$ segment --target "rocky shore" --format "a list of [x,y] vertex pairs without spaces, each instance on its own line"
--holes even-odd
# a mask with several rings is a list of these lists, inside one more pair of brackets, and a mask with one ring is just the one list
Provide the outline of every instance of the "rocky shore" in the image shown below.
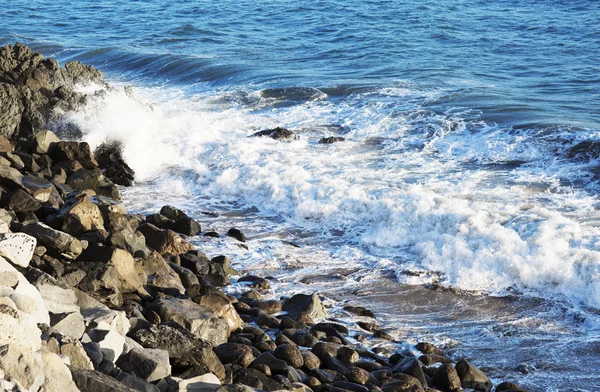
[[[393,340],[378,324],[372,311],[351,305],[344,310],[360,317],[357,327],[363,333],[351,336],[346,326],[328,318],[327,310],[317,293],[302,293],[276,300],[268,279],[250,275],[240,276],[226,255],[206,255],[186,239],[196,235],[227,235],[245,243],[245,235],[233,227],[228,233],[203,233],[200,224],[175,207],[165,206],[158,213],[145,216],[129,213],[121,199],[119,186],[132,186],[135,174],[121,156],[119,141],[108,141],[93,152],[86,142],[61,140],[48,128],[59,122],[61,114],[79,107],[90,97],[77,91],[77,84],[92,83],[98,86],[97,95],[110,88],[98,70],[74,61],[61,68],[57,62],[18,44],[0,47],[0,386],[7,391],[243,391],[346,392],[461,391],[525,391],[514,384],[506,382],[495,386],[483,372],[464,359],[450,357],[440,348],[425,342],[389,355],[365,348],[360,341],[378,339]],[[245,288],[238,297],[225,294],[222,288],[236,281]],[[57,133],[66,138],[77,137],[77,129],[62,129]]]

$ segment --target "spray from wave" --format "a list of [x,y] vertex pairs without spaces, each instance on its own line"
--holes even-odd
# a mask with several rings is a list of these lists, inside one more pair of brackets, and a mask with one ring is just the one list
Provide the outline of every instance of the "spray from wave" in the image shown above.
[[[260,212],[273,217],[282,229],[300,229],[313,234],[313,243],[335,244],[356,248],[382,260],[376,267],[437,272],[444,284],[463,289],[497,293],[509,289],[565,298],[591,307],[600,308],[600,215],[595,207],[598,200],[581,189],[565,186],[563,178],[579,179],[589,176],[579,161],[557,159],[557,150],[564,150],[580,140],[571,131],[553,132],[552,140],[535,131],[505,129],[483,121],[479,113],[469,110],[433,111],[428,105],[439,92],[421,92],[404,87],[359,91],[333,98],[323,91],[312,88],[253,91],[231,91],[190,96],[181,91],[160,89],[136,89],[134,97],[120,88],[92,100],[80,110],[66,114],[66,120],[76,125],[93,148],[109,138],[123,141],[125,160],[135,169],[138,182],[151,182],[159,192],[175,192],[199,196],[206,204],[196,208],[222,208],[223,203],[244,207],[256,206]],[[295,142],[283,143],[266,138],[247,138],[254,131],[279,126],[290,128],[300,136]],[[347,141],[326,146],[317,142],[323,136],[343,136]],[[345,257],[332,248],[332,256]]]

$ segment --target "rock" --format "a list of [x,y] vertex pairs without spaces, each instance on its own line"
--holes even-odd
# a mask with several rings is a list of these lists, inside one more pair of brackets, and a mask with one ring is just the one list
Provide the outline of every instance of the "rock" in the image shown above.
[[426,354],[421,356],[420,355],[419,360],[426,366],[430,366],[436,363],[451,363],[452,361],[448,358],[444,356],[432,354]]
[[363,385],[370,381],[370,374],[365,370],[355,366],[353,366],[348,368],[344,374],[350,382],[357,383]]
[[321,367],[321,362],[319,358],[313,353],[309,351],[302,351],[303,363],[304,361],[304,367],[309,370],[313,369],[317,369]]
[[135,348],[127,353],[120,356],[116,363],[123,371],[130,373],[149,382],[153,382],[168,376],[171,374],[171,367],[169,361],[169,355],[168,351],[161,349],[141,349]]
[[113,378],[97,371],[80,369],[74,367],[70,367],[73,380],[80,391],[91,392],[136,392],[135,390],[127,387]]
[[[46,179],[28,175],[23,177],[23,186],[33,197],[33,198],[42,203],[52,203],[55,201],[60,201],[62,205],[62,200],[55,189],[53,185],[49,182]],[[58,208],[58,205],[54,206],[52,206]]]
[[56,143],[60,142],[60,140],[54,133],[49,130],[43,130],[36,133],[34,137],[35,143],[35,152],[39,154],[45,154],[49,153]]
[[[510,382],[502,382],[496,387],[495,391],[497,392],[501,392],[505,391],[508,392],[514,391],[515,392],[522,392],[520,391],[526,392],[525,390],[518,385],[514,383]],[[459,387],[460,387],[460,382],[458,383]]]
[[31,212],[39,210],[42,206],[41,203],[32,196],[26,192],[20,189],[16,189],[15,191],[11,192],[8,198],[8,202],[5,206],[10,210],[19,213]]
[[389,341],[393,341],[394,339],[387,331],[380,329],[377,330],[373,332],[373,338],[377,338]]
[[461,381],[454,367],[450,364],[444,364],[435,371],[433,379],[434,386],[442,390],[456,390],[461,388]]
[[384,392],[424,392],[424,388],[419,385],[415,385],[411,383],[408,383],[404,381],[396,381],[389,383],[382,386],[381,389]]
[[104,230],[104,219],[98,206],[90,200],[88,196],[84,196],[68,201],[65,205],[59,212],[58,219],[62,222],[61,226],[61,230],[72,235],[77,237],[82,235],[83,233],[95,230]]
[[162,256],[157,252],[153,252],[152,254],[142,260],[142,264],[144,271],[148,277],[148,285],[167,289],[174,289],[181,293],[185,293],[185,288],[178,274],[173,270]]
[[0,104],[2,107],[2,111],[0,111],[0,135],[7,138],[12,138],[14,134],[18,132],[19,127],[24,109],[19,92],[14,86],[4,83],[0,83]]
[[36,238],[39,244],[47,248],[49,252],[54,252],[54,253],[69,259],[73,259],[80,255],[83,248],[81,242],[69,234],[54,229],[42,223],[36,222],[23,225],[17,227],[18,230],[28,234]]
[[199,284],[198,278],[196,276],[192,271],[186,268],[173,263],[168,263],[171,268],[177,273],[183,285],[186,289],[195,285]]
[[74,339],[81,339],[85,331],[85,324],[83,316],[78,312],[73,313],[56,315],[51,315],[51,327],[62,335],[70,337]]
[[32,318],[23,313],[19,313],[15,306],[11,306],[6,304],[0,304],[0,345],[16,345],[26,351],[36,351],[40,349],[41,345],[40,338],[41,332]]
[[79,291],[75,291],[78,298],[78,305],[87,327],[99,330],[115,331],[125,337],[130,328],[130,325],[125,312],[110,309],[96,301],[84,293]]
[[242,321],[230,300],[226,295],[219,290],[209,287],[196,285],[187,289],[186,293],[194,302],[200,305],[209,307],[214,312],[216,316],[220,318],[228,324],[230,331],[234,331],[242,327]]
[[230,228],[226,234],[228,236],[236,239],[241,242],[244,242],[244,244],[247,240],[246,236],[240,230],[236,228]]
[[241,384],[246,385],[259,390],[270,391],[277,391],[284,390],[283,385],[269,378],[259,371],[255,369],[246,368],[242,368],[234,372],[233,382],[237,384]]
[[171,225],[171,229],[179,233],[183,234],[187,236],[195,236],[201,232],[201,225],[191,218],[187,217],[182,218],[177,220]]
[[250,287],[257,289],[259,289],[268,290],[270,287],[270,283],[265,279],[264,278],[253,275],[247,275],[238,279],[238,283],[241,282],[250,282]]
[[145,273],[141,262],[137,262],[127,251],[117,248],[97,246],[90,246],[79,256],[78,261],[84,262],[79,264],[81,268],[88,272],[87,278],[94,279],[103,282],[104,286],[114,289],[119,292],[131,292],[136,291],[146,295],[147,293],[143,286],[147,281],[147,276]]
[[88,143],[86,142],[64,141],[55,142],[55,143],[50,155],[51,158],[55,161],[78,161],[85,169],[92,170],[98,166],[98,162],[96,161]]
[[37,284],[37,288],[40,293],[48,311],[54,314],[66,314],[75,312],[79,312],[79,307],[76,305],[77,299],[72,289],[64,289],[58,286],[53,285],[51,284],[43,283],[41,284]]
[[172,367],[174,372],[185,370],[194,366],[201,367],[214,374],[222,380],[226,377],[225,369],[217,356],[213,351],[210,343],[199,339],[188,331],[175,323],[169,322],[159,325],[153,325],[148,329],[140,329],[136,331],[130,336],[145,348],[163,349],[168,351]]
[[116,184],[125,186],[129,186],[133,185],[135,173],[127,164],[122,157],[122,143],[115,141],[111,141],[102,144],[95,150],[94,154],[101,169],[104,169],[104,175]]
[[416,358],[406,357],[399,363],[395,365],[392,369],[393,373],[402,373],[407,374],[414,377],[419,380],[419,381],[423,387],[427,387],[427,382],[424,373],[422,369],[421,364]]
[[68,357],[70,361],[71,366],[81,369],[90,370],[94,369],[93,365],[87,354],[80,341],[76,340],[71,343],[67,343],[60,346],[60,353]]
[[479,369],[464,359],[457,362],[455,368],[461,381],[462,388],[469,388],[473,389],[477,391],[490,392],[492,389],[493,385],[489,378]]
[[11,223],[13,219],[13,215],[12,217],[5,209],[0,209],[0,233],[5,233],[9,232]]
[[322,318],[328,316],[324,306],[316,294],[309,295],[303,294],[296,294],[283,303],[283,310],[287,311],[292,317],[297,317],[301,313],[306,313],[313,318]]
[[4,165],[0,165],[0,185],[4,185],[10,189],[17,189],[23,187],[23,176],[17,169]]
[[250,366],[259,365],[265,365],[269,367],[271,371],[275,374],[283,374],[287,368],[287,364],[285,361],[278,359],[272,354],[268,352],[264,352],[253,361]]
[[254,360],[254,356],[251,348],[245,345],[236,343],[224,343],[214,348],[214,351],[220,360],[222,362],[226,364],[230,363],[239,365],[243,367],[248,367],[253,360]]
[[224,321],[218,318],[210,308],[199,305],[189,300],[172,298],[168,299],[159,299],[150,304],[146,308],[147,311],[154,311],[160,316],[161,320],[171,320],[176,322],[183,326],[199,338],[208,342],[216,346],[226,342],[230,332],[228,324]]
[[378,325],[378,324],[370,322],[357,322],[357,325],[361,328],[370,332],[373,332],[378,330],[382,328]]
[[345,141],[345,138],[341,137],[326,137],[322,138],[317,142],[320,144],[333,144],[333,143]]
[[441,349],[430,343],[424,342],[419,342],[415,347],[416,349],[424,354],[432,354],[440,356],[444,356],[445,355],[443,351]]
[[258,308],[264,311],[268,314],[270,314],[270,315],[279,313],[282,309],[282,305],[280,301],[274,300],[267,300],[263,301],[252,301],[250,305],[250,306]]
[[218,377],[211,373],[208,373],[203,375],[197,376],[189,379],[181,380],[179,383],[179,392],[210,392],[215,391],[221,387],[221,383]]
[[45,378],[42,368],[39,362],[35,360],[35,354],[26,348],[11,342],[0,347],[0,369],[3,373],[6,379],[18,382],[20,385],[28,390],[37,390],[43,385]]
[[345,306],[343,309],[353,314],[358,316],[365,317],[375,318],[375,314],[370,310],[363,307],[355,306]]
[[33,237],[23,233],[0,233],[0,256],[4,257],[14,264],[24,268],[28,266],[31,259],[37,243],[36,239]]
[[[0,256],[0,272],[8,272],[17,276],[18,282],[13,295],[11,295],[13,301],[19,305],[18,299],[15,296],[15,294],[22,296],[27,299],[30,299],[27,302],[27,312],[33,319],[35,323],[40,323],[49,324],[50,322],[48,311],[38,290],[19,272],[8,262]],[[9,323],[13,323],[13,321],[9,321]]]
[[70,370],[63,362],[59,356],[53,353],[41,351],[38,355],[39,355],[45,380],[40,392],[52,392],[56,391],[67,392],[79,392],[79,391],[72,379]]
[[122,249],[126,250],[133,255],[139,257],[147,257],[151,252],[146,245],[146,240],[142,233],[134,230],[126,216],[117,212],[106,212],[108,227],[110,234],[107,241],[112,245]]
[[289,365],[295,368],[301,368],[304,364],[304,360],[302,354],[298,348],[294,345],[290,344],[282,344],[277,347],[274,352],[274,356],[279,359],[283,360]]
[[249,137],[269,137],[275,140],[282,141],[291,141],[297,139],[297,137],[294,132],[284,128],[276,127],[278,128],[264,130],[254,133]]
[[125,337],[119,333],[113,330],[108,330],[92,329],[87,331],[92,341],[98,343],[104,356],[114,363],[120,356],[123,352],[125,341]]
[[120,200],[121,196],[119,191],[115,184],[103,175],[99,169],[93,170],[83,168],[77,170],[67,178],[67,185],[77,190],[92,190],[99,195],[109,197],[116,200]]
[[181,237],[171,230],[165,230],[161,229],[151,224],[147,223],[139,226],[138,230],[144,235],[146,241],[146,245],[154,249],[162,255],[169,253],[169,254],[176,255],[184,254],[195,249],[191,244],[186,241]]

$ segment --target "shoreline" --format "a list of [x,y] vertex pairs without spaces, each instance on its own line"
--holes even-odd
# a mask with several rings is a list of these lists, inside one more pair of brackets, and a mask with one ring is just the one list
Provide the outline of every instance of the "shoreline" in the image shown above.
[[[361,317],[362,336],[350,336],[345,325],[327,319],[327,310],[318,296],[299,293],[284,301],[263,299],[273,294],[268,279],[251,275],[241,276],[236,282],[246,282],[248,290],[235,297],[224,294],[223,289],[238,272],[231,268],[231,261],[225,254],[210,258],[186,240],[184,236],[205,235],[198,223],[183,211],[165,205],[158,214],[143,216],[127,213],[117,186],[133,185],[134,174],[120,155],[119,145],[108,141],[93,153],[86,142],[62,142],[46,128],[58,109],[73,110],[88,98],[72,89],[79,83],[93,81],[109,88],[99,71],[79,63],[69,63],[63,68],[18,44],[0,49],[3,67],[1,97],[4,109],[0,129],[7,138],[0,138],[3,221],[6,225],[0,244],[6,276],[0,325],[6,332],[1,342],[8,350],[0,360],[4,375],[1,386],[18,390],[75,390],[214,391],[291,390],[295,392],[348,391],[456,391],[466,387],[484,391],[524,391],[511,382],[493,386],[487,375],[464,359],[452,360],[441,348],[421,341],[413,351],[374,353],[359,343],[369,338],[398,343],[376,323],[376,318],[367,308],[355,307],[347,311]],[[234,237],[243,246],[245,235],[233,228],[228,232],[211,235]],[[7,359],[19,354],[26,358],[24,367],[11,367]],[[32,337],[38,328],[41,339],[12,338],[25,329]],[[41,379],[30,369],[40,369]]]

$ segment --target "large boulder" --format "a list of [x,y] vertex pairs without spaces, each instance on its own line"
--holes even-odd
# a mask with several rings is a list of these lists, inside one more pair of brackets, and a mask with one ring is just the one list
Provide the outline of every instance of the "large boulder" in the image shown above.
[[33,222],[23,225],[16,225],[16,230],[26,233],[36,238],[39,244],[47,248],[49,253],[53,253],[68,259],[74,259],[81,254],[83,248],[82,244],[79,240],[68,234],[58,230],[56,230],[40,222]]
[[163,321],[170,320],[178,323],[186,328],[197,337],[216,346],[227,341],[230,333],[230,328],[226,321],[221,320],[209,307],[199,305],[189,300],[174,298],[165,298],[154,301],[146,307],[146,311],[153,311],[160,316]]
[[60,141],[55,143],[51,152],[50,157],[55,161],[78,161],[86,169],[93,170],[98,166],[98,162],[96,161],[88,143],[86,142],[64,141]]
[[144,223],[137,228],[144,236],[146,241],[146,245],[154,249],[162,255],[167,254],[178,255],[186,253],[195,249],[190,243],[184,240],[181,236],[177,235],[174,231],[161,229],[149,223]]
[[141,261],[144,271],[148,277],[148,285],[164,289],[176,290],[180,293],[184,293],[185,289],[178,274],[173,270],[162,256],[156,252],[153,252],[152,254]]
[[287,311],[292,317],[296,317],[302,313],[305,313],[314,319],[326,317],[327,313],[323,304],[317,294],[308,295],[306,294],[296,294],[283,303],[283,310]]
[[153,325],[148,329],[139,329],[132,333],[131,337],[144,347],[147,348],[167,350],[174,373],[180,373],[192,367],[198,367],[214,374],[222,380],[224,380],[226,375],[223,365],[215,353],[213,352],[211,343],[200,339],[176,323],[170,322],[157,325]]
[[77,237],[89,231],[104,230],[104,219],[98,206],[91,201],[89,197],[83,196],[68,200],[60,211],[58,218],[61,223],[61,230]]
[[110,232],[108,239],[109,244],[128,251],[128,252],[137,257],[145,257],[151,252],[146,245],[146,241],[144,235],[138,231],[134,230],[126,216],[117,212],[109,212],[106,213],[109,232]]
[[462,359],[456,363],[455,368],[460,379],[463,388],[470,388],[476,391],[489,392],[492,390],[493,385],[488,376],[479,369],[466,360]]
[[151,382],[167,377],[171,374],[171,367],[169,361],[169,354],[167,350],[161,349],[155,349],[135,348],[120,356],[116,363],[120,368],[124,371]]
[[11,138],[18,132],[24,108],[19,92],[14,86],[6,83],[0,83],[0,106],[2,109],[0,112],[0,135],[4,137]]
[[136,390],[128,387],[122,383],[111,377],[94,370],[87,370],[74,367],[70,367],[73,380],[80,391],[93,392],[136,392]]
[[122,157],[122,144],[116,141],[112,141],[101,144],[95,151],[94,154],[97,160],[99,167],[104,170],[104,175],[116,184],[125,186],[129,186],[133,185],[135,173],[127,164]]
[[24,268],[28,266],[31,259],[37,243],[36,239],[33,237],[24,233],[0,233],[0,256],[3,256],[14,264]]
[[143,287],[146,283],[148,278],[141,262],[135,260],[129,252],[118,248],[101,246],[90,246],[78,257],[78,266],[89,274],[86,277],[87,281],[93,280],[101,282],[104,287],[112,289],[117,292],[132,292],[136,291],[141,293],[147,295],[146,291]]
[[67,185],[77,190],[92,190],[99,195],[109,197],[118,200],[122,199],[120,193],[116,185],[102,174],[101,170],[97,168],[92,170],[83,168],[77,170],[67,178]]
[[230,331],[234,331],[240,328],[243,323],[241,319],[230,300],[223,292],[212,287],[196,285],[187,289],[186,294],[197,304],[208,307],[220,318],[226,322],[227,322]]

